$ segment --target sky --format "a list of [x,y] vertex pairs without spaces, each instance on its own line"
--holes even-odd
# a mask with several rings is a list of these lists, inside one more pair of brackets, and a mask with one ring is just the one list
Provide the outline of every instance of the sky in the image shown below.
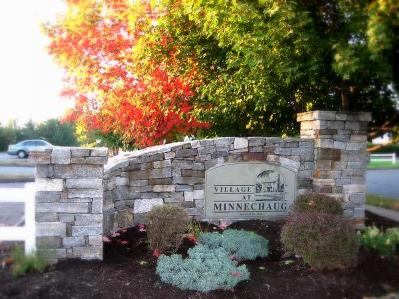
[[39,27],[42,22],[55,20],[56,15],[65,11],[65,3],[61,0],[13,0],[11,1],[0,1],[0,123],[4,125],[11,119],[16,119],[19,125],[26,123],[29,119],[38,122],[62,116],[67,108],[73,105],[73,101],[58,97],[62,86],[63,70],[57,66],[50,55],[45,50],[48,40]]

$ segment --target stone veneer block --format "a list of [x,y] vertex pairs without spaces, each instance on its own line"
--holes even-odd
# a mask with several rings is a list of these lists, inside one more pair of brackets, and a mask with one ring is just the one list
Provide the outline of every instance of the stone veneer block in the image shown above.
[[102,182],[104,181],[100,178],[96,179],[97,178],[88,179],[84,178],[80,178],[78,179],[66,179],[66,188],[77,189],[100,189],[102,186]]
[[85,159],[85,163],[88,164],[96,164],[103,165],[107,162],[108,158],[106,157],[88,157]]
[[65,223],[55,222],[39,222],[41,223],[36,223],[36,236],[39,237],[49,236],[56,237],[54,236],[65,237],[66,235],[66,225]]
[[55,164],[54,167],[54,173],[56,178],[102,178],[103,174],[103,166],[101,165],[85,164],[75,164],[65,165]]
[[94,198],[101,197],[103,196],[103,192],[100,187],[97,189],[69,189],[68,192],[68,198]]
[[91,149],[90,154],[90,156],[94,157],[95,156],[102,157],[106,157],[108,153],[108,149],[106,148],[97,148],[95,149]]
[[38,151],[30,152],[29,156],[29,160],[33,161],[36,164],[50,164],[51,160],[51,151],[47,150],[40,150]]
[[45,212],[52,213],[88,213],[89,211],[89,207],[88,203],[71,203],[63,202],[65,203],[58,202],[60,203],[36,203],[36,212],[39,213],[47,213]]
[[51,158],[51,163],[54,164],[70,164],[71,160],[71,152],[70,148],[64,147],[56,147],[52,149]]
[[136,214],[140,214],[145,213],[151,210],[152,207],[160,205],[163,205],[163,202],[162,198],[154,198],[150,199],[139,199],[135,200],[134,205],[134,213]]
[[248,148],[248,139],[246,138],[235,138],[234,141],[234,149],[243,149]]
[[62,244],[64,248],[70,248],[84,246],[86,242],[84,237],[67,237],[62,239]]
[[71,148],[71,156],[74,157],[85,157],[90,156],[90,149],[82,148]]
[[84,236],[101,235],[103,233],[101,225],[97,226],[80,226],[74,225],[76,226],[72,226],[72,235],[73,237]]
[[36,178],[36,179],[36,190],[39,191],[63,191],[64,189],[64,181],[61,179],[38,178]]

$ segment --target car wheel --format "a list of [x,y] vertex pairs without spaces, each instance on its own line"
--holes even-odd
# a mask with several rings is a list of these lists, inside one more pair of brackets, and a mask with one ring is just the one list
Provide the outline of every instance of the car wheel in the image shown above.
[[17,154],[18,158],[22,159],[27,157],[27,153],[25,151],[21,150],[20,152],[19,150]]

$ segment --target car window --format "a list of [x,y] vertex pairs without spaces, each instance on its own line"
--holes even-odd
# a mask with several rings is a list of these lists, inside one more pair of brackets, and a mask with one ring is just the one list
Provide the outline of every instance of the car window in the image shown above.
[[38,146],[45,146],[48,144],[46,142],[42,141],[35,141],[35,145]]
[[35,142],[33,141],[27,141],[22,144],[24,146],[35,146]]

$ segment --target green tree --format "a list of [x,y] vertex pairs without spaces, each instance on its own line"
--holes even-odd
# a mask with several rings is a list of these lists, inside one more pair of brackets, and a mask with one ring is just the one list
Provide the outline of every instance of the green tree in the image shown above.
[[[233,1],[217,0],[184,0],[178,1],[167,0],[157,2],[158,17],[156,25],[149,27],[140,41],[142,50],[135,52],[143,72],[149,71],[155,60],[170,72],[181,76],[194,71],[198,73],[194,84],[196,93],[195,104],[196,112],[202,119],[213,124],[210,134],[221,135],[265,135],[294,134],[299,131],[295,119],[296,113],[316,109],[364,110],[373,112],[373,125],[377,127],[394,119],[397,114],[395,92],[398,86],[399,29],[397,1],[302,0],[292,1],[260,0],[237,0]],[[177,64],[168,63],[171,51]],[[168,46],[163,45],[166,39]]]
[[15,120],[10,120],[6,126],[2,127],[0,123],[0,151],[5,151],[8,149],[8,145],[15,143],[18,139],[18,131],[17,127],[16,122]]
[[75,134],[75,125],[72,123],[60,123],[58,119],[51,119],[39,124],[38,123],[35,133],[35,135],[39,138],[45,139],[54,145],[63,146],[77,146],[78,144]]
[[75,135],[75,125],[72,123],[62,123],[57,119],[51,119],[41,123],[36,124],[30,119],[22,128],[18,126],[15,120],[10,120],[6,126],[0,126],[0,151],[7,151],[8,145],[17,143],[23,140],[30,139],[43,139],[48,141],[54,145],[63,146],[77,146],[79,143]]

